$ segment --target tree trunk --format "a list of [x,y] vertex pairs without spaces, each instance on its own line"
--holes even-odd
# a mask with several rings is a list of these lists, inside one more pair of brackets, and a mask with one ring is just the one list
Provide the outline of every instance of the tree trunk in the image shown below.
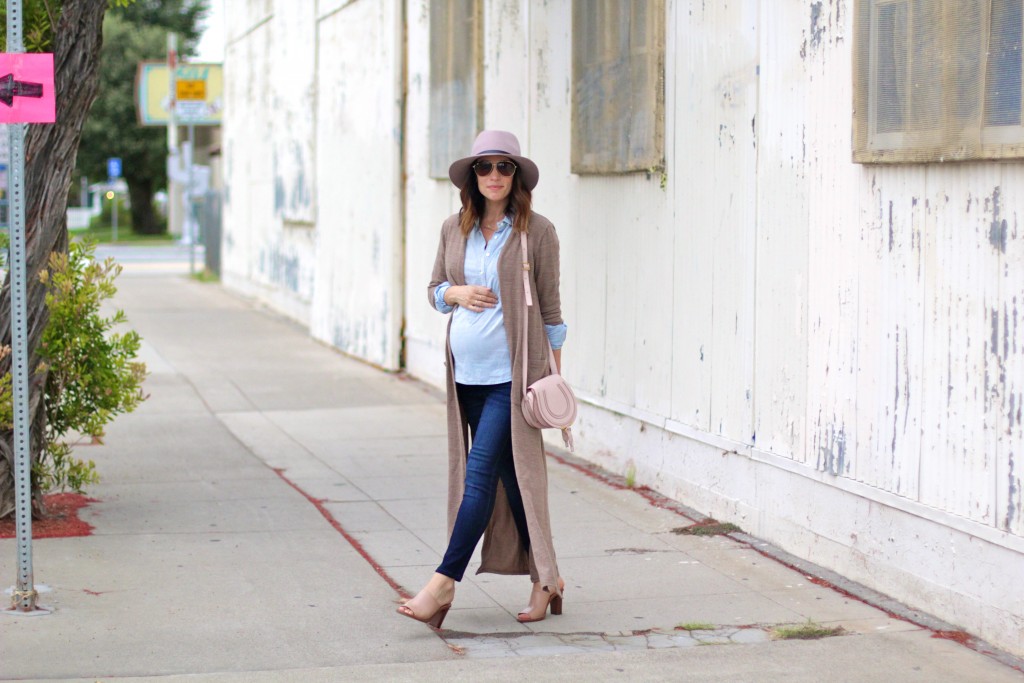
[[[48,318],[45,302],[46,287],[40,282],[39,273],[46,265],[50,254],[55,251],[66,253],[68,246],[66,219],[67,198],[84,122],[98,91],[102,23],[109,0],[66,0],[54,36],[56,124],[30,124],[26,138],[25,194],[26,198],[27,294],[31,440],[31,455],[34,462],[41,451],[45,416],[42,403],[45,374],[35,371],[39,364],[38,346]],[[13,432],[5,431],[0,436],[0,519],[14,512],[15,500],[13,473]],[[7,273],[0,297],[0,338],[5,346],[11,343],[11,323],[10,273]],[[11,356],[7,355],[0,362],[0,376],[11,371]]]
[[159,219],[153,208],[153,184],[152,179],[148,178],[126,176],[125,179],[128,185],[131,204],[132,230],[137,234],[154,235],[165,232],[165,226]]

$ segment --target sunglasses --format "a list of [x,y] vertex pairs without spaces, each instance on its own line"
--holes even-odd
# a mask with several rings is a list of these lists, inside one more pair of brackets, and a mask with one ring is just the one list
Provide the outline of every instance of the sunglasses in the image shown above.
[[513,175],[517,168],[516,164],[510,161],[500,161],[496,163],[488,161],[477,161],[472,167],[478,176],[483,177],[488,176],[492,171],[495,166],[502,176],[509,177]]

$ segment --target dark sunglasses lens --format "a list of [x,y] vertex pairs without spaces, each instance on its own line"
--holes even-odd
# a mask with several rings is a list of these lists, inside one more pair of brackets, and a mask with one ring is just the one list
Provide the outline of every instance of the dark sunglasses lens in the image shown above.
[[[473,167],[477,175],[483,177],[489,175],[495,166],[494,162],[485,161],[481,161],[474,164]],[[501,161],[496,164],[498,172],[503,176],[508,177],[514,174],[516,166],[513,162],[507,161]]]

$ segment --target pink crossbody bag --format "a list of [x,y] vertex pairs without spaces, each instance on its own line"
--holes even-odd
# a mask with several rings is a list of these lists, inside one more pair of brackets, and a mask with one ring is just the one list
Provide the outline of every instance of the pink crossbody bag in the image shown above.
[[561,430],[564,443],[571,452],[574,448],[571,427],[577,417],[577,402],[572,390],[559,372],[549,340],[545,340],[549,353],[550,374],[527,386],[529,308],[533,305],[530,282],[530,270],[526,235],[520,232],[523,270],[523,280],[526,304],[523,315],[522,326],[522,344],[523,348],[522,375],[523,397],[521,406],[526,422],[537,429],[556,428]]

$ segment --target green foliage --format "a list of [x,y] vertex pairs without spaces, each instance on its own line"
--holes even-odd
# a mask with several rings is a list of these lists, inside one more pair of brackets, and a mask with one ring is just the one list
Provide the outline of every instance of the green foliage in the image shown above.
[[[22,34],[25,51],[36,53],[52,51],[53,35],[53,28],[59,19],[62,4],[61,0],[23,0],[22,7]],[[6,31],[0,31],[0,52],[7,52],[7,38]],[[7,14],[7,2],[0,10],[0,25],[6,28]]]
[[[113,217],[113,201],[104,198],[102,202],[101,211],[99,215],[93,216],[90,220],[89,229],[92,230],[111,226]],[[124,196],[119,196],[117,201],[118,215],[118,229],[126,232],[131,228],[132,218],[130,209],[126,206],[126,202]]]
[[676,630],[695,631],[715,630],[717,626],[711,623],[705,622],[688,622],[679,624],[675,628]]
[[0,233],[0,269],[7,269],[8,258],[10,242],[9,231],[5,227]]
[[[118,414],[132,412],[146,397],[140,388],[146,375],[145,365],[134,360],[142,340],[135,331],[115,332],[114,328],[127,322],[120,309],[107,318],[100,314],[101,305],[116,293],[114,280],[122,269],[111,258],[101,263],[94,260],[95,245],[90,243],[72,243],[68,254],[51,253],[49,268],[40,272],[40,279],[47,286],[46,305],[51,315],[40,346],[41,370],[47,372],[43,401],[46,418],[44,451],[34,468],[35,484],[44,491],[59,487],[80,491],[82,487],[97,480],[94,464],[73,458],[69,436],[75,433],[95,438],[102,436],[104,427]],[[0,381],[0,399],[4,408],[9,406],[4,383]],[[8,374],[4,379],[9,386],[10,378]],[[7,417],[0,412],[0,421]]]
[[835,636],[843,634],[844,630],[841,626],[831,627],[822,626],[808,619],[806,624],[791,626],[777,626],[771,630],[772,637],[776,639],[791,640],[812,640]]
[[[118,226],[117,244],[153,245],[151,244],[161,245],[173,242],[176,237],[166,232],[150,235],[133,232]],[[73,233],[70,238],[79,241],[87,241],[102,244],[115,243],[112,226],[105,226],[91,227],[84,231]]]
[[45,492],[57,489],[62,491],[68,489],[81,494],[87,485],[98,483],[99,477],[94,461],[75,458],[72,453],[72,447],[64,442],[46,442],[45,447],[45,457],[42,457],[33,464],[32,473],[33,487]]
[[[53,42],[54,28],[58,23],[61,13],[63,4],[62,0],[22,0],[22,29],[23,41],[26,51],[32,53],[53,52]],[[108,0],[108,7],[112,8],[117,7],[126,8],[133,4],[136,0]],[[5,31],[0,31],[0,52],[7,52],[7,36]],[[6,26],[7,16],[7,3],[0,10],[0,25]]]
[[[193,53],[199,37],[199,24],[207,11],[208,0],[138,0],[124,10],[109,13],[104,20],[99,93],[84,127],[77,160],[77,172],[93,181],[106,178],[106,159],[117,156],[123,160],[123,172],[134,200],[151,203],[153,193],[166,186],[167,131],[164,127],[143,127],[138,124],[134,93],[136,72],[140,61],[166,61],[167,35],[171,32],[179,33],[181,54],[185,56]],[[153,226],[135,224],[135,229],[141,232],[160,232]],[[137,214],[142,222],[143,210],[140,206]],[[155,213],[146,211],[144,215],[153,217]]]

